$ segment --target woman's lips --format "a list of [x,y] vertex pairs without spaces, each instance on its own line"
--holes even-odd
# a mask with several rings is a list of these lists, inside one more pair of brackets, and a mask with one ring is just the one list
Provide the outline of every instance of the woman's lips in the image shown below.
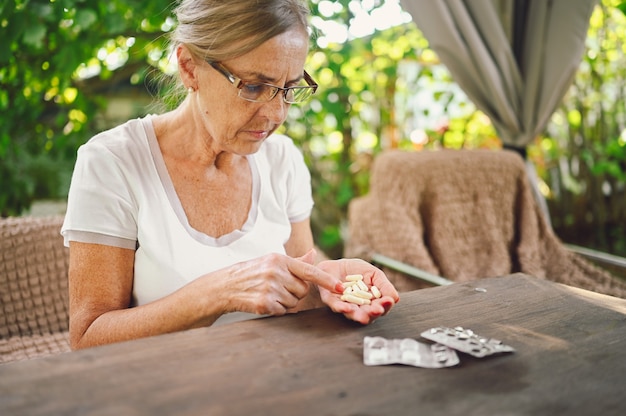
[[257,140],[262,140],[268,137],[270,132],[267,130],[249,130],[248,133],[250,135]]

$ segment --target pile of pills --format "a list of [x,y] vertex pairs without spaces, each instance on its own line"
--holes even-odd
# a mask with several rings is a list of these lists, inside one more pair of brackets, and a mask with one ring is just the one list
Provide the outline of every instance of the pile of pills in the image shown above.
[[363,276],[360,274],[354,274],[350,275],[347,275],[343,284],[344,290],[340,300],[359,305],[367,305],[371,304],[371,300],[375,298],[380,298],[382,295],[379,289],[375,285],[369,286],[363,281]]

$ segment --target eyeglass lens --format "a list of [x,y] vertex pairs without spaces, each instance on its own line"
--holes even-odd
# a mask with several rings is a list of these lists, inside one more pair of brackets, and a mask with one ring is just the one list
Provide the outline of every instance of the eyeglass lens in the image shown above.
[[252,84],[244,83],[240,88],[239,93],[240,97],[252,101],[271,101],[279,91],[282,91],[284,95],[284,100],[288,103],[300,103],[306,101],[313,93],[313,89],[309,86],[299,86],[282,89],[278,87],[267,84]]

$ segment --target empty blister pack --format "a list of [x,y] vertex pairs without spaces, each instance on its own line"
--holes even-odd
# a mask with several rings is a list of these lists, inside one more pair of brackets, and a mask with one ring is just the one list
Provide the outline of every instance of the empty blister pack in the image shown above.
[[509,352],[515,352],[514,348],[496,339],[484,337],[477,334],[471,330],[460,327],[451,328],[445,327],[435,327],[421,333],[421,336],[434,342],[442,344],[454,349],[471,355],[479,358],[498,353]]
[[438,368],[454,366],[460,362],[456,351],[441,344],[430,344],[422,343],[410,338],[402,339],[388,339],[381,337],[372,337],[364,336],[363,353],[363,358],[364,364],[370,366],[394,364],[401,364],[427,368]]

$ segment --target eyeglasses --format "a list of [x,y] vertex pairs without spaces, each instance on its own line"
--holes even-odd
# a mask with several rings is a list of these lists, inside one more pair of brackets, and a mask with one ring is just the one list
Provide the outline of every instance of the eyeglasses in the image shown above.
[[316,91],[318,85],[306,71],[304,71],[304,80],[307,85],[294,86],[285,88],[265,83],[244,81],[234,75],[220,64],[216,62],[207,62],[217,71],[227,78],[229,82],[235,86],[238,90],[238,96],[248,101],[255,102],[267,102],[273,99],[279,91],[283,92],[283,101],[290,104],[302,103],[308,100]]

